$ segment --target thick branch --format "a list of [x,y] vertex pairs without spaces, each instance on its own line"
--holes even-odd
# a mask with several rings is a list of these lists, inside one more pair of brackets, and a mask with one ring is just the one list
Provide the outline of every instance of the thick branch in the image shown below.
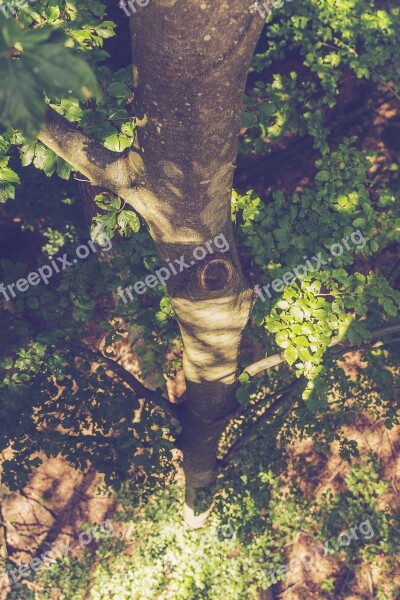
[[121,196],[131,195],[135,177],[140,169],[139,165],[140,159],[133,153],[126,155],[117,154],[96,143],[89,138],[76,126],[61,116],[50,107],[46,116],[46,120],[38,139],[89,179],[90,183],[110,190]]
[[[245,368],[244,372],[248,373],[250,376],[254,376],[263,371],[263,370],[267,370],[284,362],[285,360],[283,352],[263,359],[252,364]],[[367,339],[373,340],[386,335],[400,331],[400,324],[393,325],[377,329],[372,331],[370,336]],[[334,337],[328,348],[338,345],[342,340],[338,337]]]

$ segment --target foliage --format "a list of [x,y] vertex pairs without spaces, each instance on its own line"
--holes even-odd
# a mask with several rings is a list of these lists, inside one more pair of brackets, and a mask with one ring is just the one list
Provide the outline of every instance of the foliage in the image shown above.
[[[270,151],[271,143],[276,143],[288,134],[311,135],[315,147],[323,154],[329,153],[327,117],[340,98],[340,92],[347,80],[356,79],[375,82],[383,88],[398,89],[400,76],[400,51],[398,41],[400,37],[400,8],[390,0],[378,9],[373,0],[308,0],[302,3],[294,2],[285,6],[284,10],[274,11],[267,21],[265,45],[266,50],[255,56],[253,67],[255,73],[263,74],[262,80],[257,81],[245,101],[244,126],[256,128],[256,132],[248,132],[244,139],[244,149],[247,153],[253,148],[258,152]],[[287,64],[291,65],[293,57],[298,58],[293,69],[288,72]]]
[[[260,275],[260,280],[267,283],[283,277],[288,271],[296,273],[296,269],[302,264],[301,277],[291,278],[292,283],[284,287],[283,293],[276,298],[265,296],[265,303],[257,312],[257,322],[275,335],[276,344],[284,350],[285,358],[290,365],[295,364],[297,376],[304,374],[310,381],[302,397],[309,398],[316,378],[323,375],[323,357],[334,336],[345,337],[358,346],[369,334],[369,330],[383,321],[391,323],[391,317],[396,317],[400,306],[400,292],[394,289],[387,277],[375,270],[365,274],[357,269],[357,262],[362,269],[366,259],[383,251],[392,243],[400,241],[399,197],[394,194],[389,196],[387,189],[373,190],[367,175],[368,161],[365,153],[350,147],[350,140],[345,140],[337,150],[317,161],[317,171],[314,182],[300,194],[296,193],[289,199],[281,191],[273,194],[274,202],[265,207],[252,191],[243,196],[233,194],[233,213],[241,212],[243,240]],[[376,206],[370,201],[374,190],[378,198]],[[316,256],[321,260],[311,263],[306,260]],[[349,250],[344,246],[343,238],[347,240]],[[368,326],[364,323],[367,316]]]
[[25,29],[13,20],[6,22],[5,17],[0,16],[0,75],[3,81],[8,83],[2,89],[0,97],[0,119],[3,124],[20,130],[29,137],[34,137],[44,120],[46,106],[43,95],[43,88],[49,97],[66,96],[71,88],[75,91],[79,98],[86,99],[97,89],[96,80],[93,73],[85,61],[71,52],[67,45],[68,38],[64,33],[45,24],[41,29]]

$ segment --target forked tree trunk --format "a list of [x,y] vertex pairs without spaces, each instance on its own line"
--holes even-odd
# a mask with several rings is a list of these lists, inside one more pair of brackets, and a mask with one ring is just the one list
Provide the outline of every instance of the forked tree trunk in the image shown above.
[[230,215],[230,203],[246,74],[263,24],[259,16],[250,12],[251,2],[240,0],[223,2],[176,0],[160,0],[140,9],[131,21],[137,104],[140,110],[139,147],[143,162],[143,192],[144,216],[164,264],[185,255],[188,264],[194,250],[222,233],[229,244],[229,252],[209,254],[203,261],[169,279],[167,286],[184,340],[184,369],[187,385],[187,400],[182,413],[183,428],[180,445],[183,451],[186,488],[185,519],[193,527],[202,526],[208,511],[197,517],[193,513],[195,494],[209,485],[215,477],[218,440],[236,404],[235,390],[240,342],[252,305],[252,292],[244,280],[235,246]]

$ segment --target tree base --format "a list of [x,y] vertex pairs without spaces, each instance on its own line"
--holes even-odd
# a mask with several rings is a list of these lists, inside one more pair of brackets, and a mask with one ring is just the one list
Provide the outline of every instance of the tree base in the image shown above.
[[194,511],[185,502],[184,507],[184,522],[190,529],[194,530],[199,529],[205,526],[207,522],[209,516],[211,512],[211,507],[204,512],[197,515],[195,515]]

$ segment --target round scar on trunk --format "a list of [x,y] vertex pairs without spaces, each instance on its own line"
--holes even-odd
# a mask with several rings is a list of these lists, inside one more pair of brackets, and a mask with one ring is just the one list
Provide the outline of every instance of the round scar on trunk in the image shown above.
[[232,279],[233,273],[233,266],[228,260],[220,258],[214,258],[207,262],[203,267],[199,269],[199,281],[202,288],[209,291],[214,291],[221,290],[227,286]]

